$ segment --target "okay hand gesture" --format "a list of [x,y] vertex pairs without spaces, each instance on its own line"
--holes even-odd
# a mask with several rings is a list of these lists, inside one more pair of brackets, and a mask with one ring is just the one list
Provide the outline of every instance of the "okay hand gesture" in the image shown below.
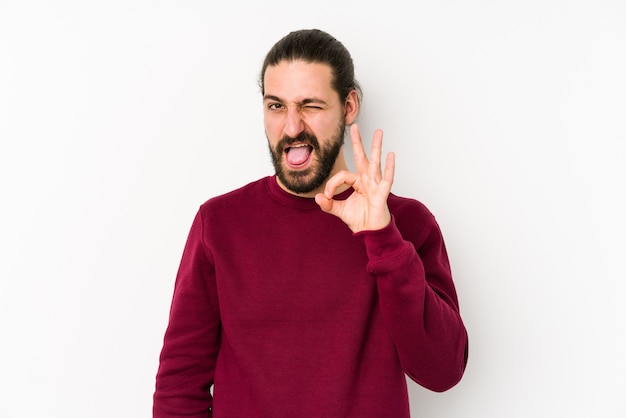
[[[354,233],[365,230],[375,230],[385,228],[392,218],[387,205],[387,201],[393,181],[395,166],[395,153],[387,153],[384,172],[381,167],[382,141],[383,134],[382,130],[375,130],[373,138],[370,159],[366,156],[359,130],[357,124],[352,124],[350,132],[355,164],[357,174],[344,170],[334,175],[327,181],[324,192],[316,195],[314,199],[323,211],[339,217]],[[335,191],[342,183],[350,186],[355,190],[347,199],[342,201],[333,199]]]

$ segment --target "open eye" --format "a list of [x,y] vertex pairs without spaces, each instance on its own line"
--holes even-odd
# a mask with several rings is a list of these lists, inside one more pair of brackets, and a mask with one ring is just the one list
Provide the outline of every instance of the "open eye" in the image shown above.
[[267,106],[268,109],[271,110],[278,110],[283,108],[283,105],[279,103],[275,103],[269,103]]

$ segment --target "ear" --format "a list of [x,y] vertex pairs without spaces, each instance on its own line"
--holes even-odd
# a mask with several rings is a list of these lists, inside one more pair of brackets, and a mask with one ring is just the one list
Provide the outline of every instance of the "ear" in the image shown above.
[[344,105],[345,111],[344,121],[346,125],[351,125],[357,117],[359,109],[359,101],[358,96],[356,90],[352,89],[349,93],[347,97]]

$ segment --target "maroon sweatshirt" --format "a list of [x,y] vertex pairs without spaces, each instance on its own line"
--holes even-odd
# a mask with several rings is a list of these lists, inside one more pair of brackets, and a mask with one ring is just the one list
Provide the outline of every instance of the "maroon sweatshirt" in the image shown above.
[[[297,197],[282,191],[273,175],[206,202],[200,207],[191,228],[178,273],[156,381],[153,417],[278,418],[308,417],[341,418],[409,417],[409,407],[405,374],[419,384],[434,391],[446,391],[462,378],[467,358],[467,334],[459,313],[458,303],[442,235],[433,215],[419,201],[390,195],[388,201],[393,221],[384,229],[353,234],[339,218],[321,211],[313,199]],[[354,190],[350,189],[335,198],[344,200]]]

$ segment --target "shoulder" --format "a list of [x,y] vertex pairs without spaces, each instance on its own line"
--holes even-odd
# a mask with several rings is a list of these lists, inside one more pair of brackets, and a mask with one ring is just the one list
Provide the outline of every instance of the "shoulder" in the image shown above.
[[392,193],[388,198],[388,202],[389,208],[393,215],[397,217],[404,216],[408,216],[412,218],[421,218],[428,219],[433,217],[433,215],[426,205],[420,201],[415,199],[396,195]]
[[424,239],[424,235],[440,234],[439,227],[433,214],[425,204],[416,199],[390,194],[388,201],[389,208],[394,218],[396,225],[403,236],[407,239],[414,241]]
[[201,204],[200,209],[201,212],[220,210],[225,208],[230,209],[237,207],[244,203],[249,204],[255,199],[259,197],[267,194],[267,186],[268,176],[249,183],[241,187],[226,193],[209,198],[208,200]]

